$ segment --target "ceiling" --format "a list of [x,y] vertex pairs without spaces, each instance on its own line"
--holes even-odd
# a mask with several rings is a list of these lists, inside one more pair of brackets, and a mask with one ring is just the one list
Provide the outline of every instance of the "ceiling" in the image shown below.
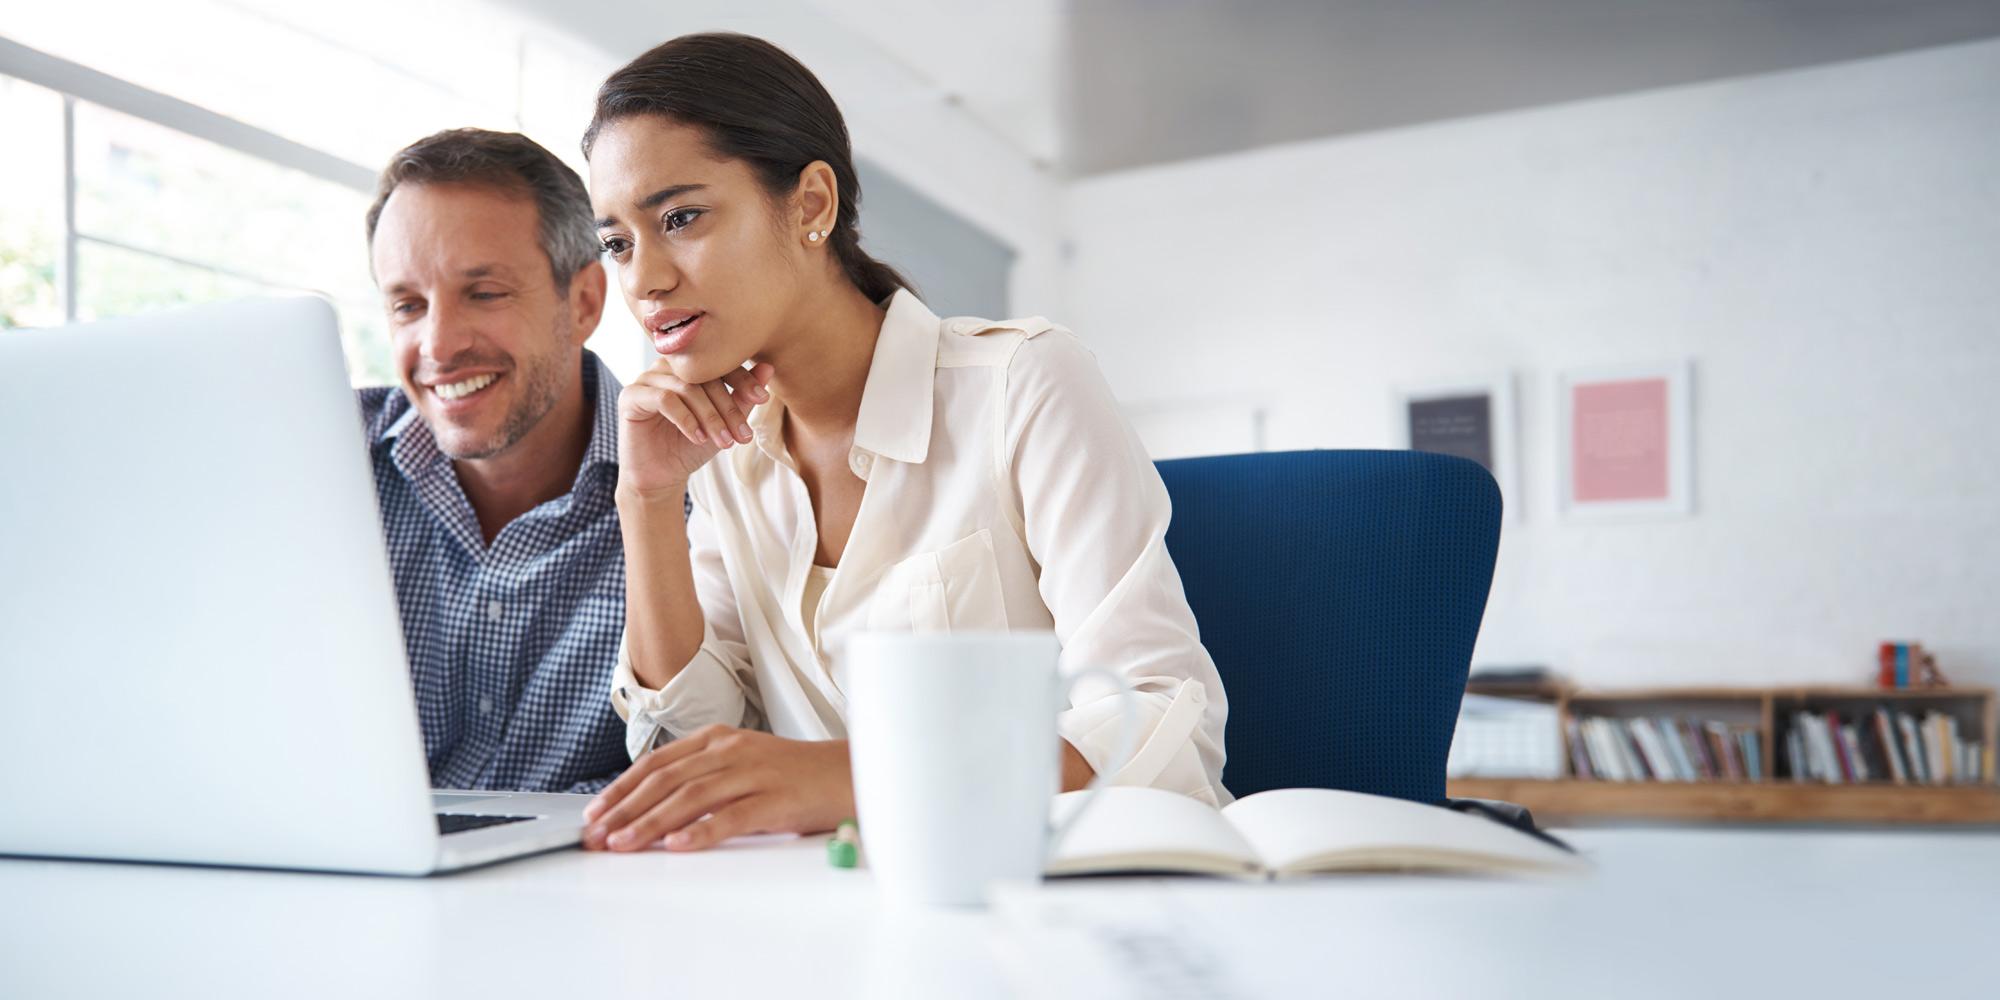
[[1075,173],[1095,173],[1281,143],[1799,67],[2000,35],[2000,0],[1276,0],[1078,0],[1070,5],[1065,164]]
[[1819,64],[2000,36],[2000,0],[1140,0],[928,0],[685,0],[668,6],[633,0],[511,0],[623,59],[679,31],[713,27],[756,32],[780,41],[831,37],[847,67],[815,65],[829,80],[874,81],[879,95],[853,81],[836,88],[842,100],[894,99],[912,89],[943,97],[1027,158],[1075,174],[1093,174],[1290,142]]

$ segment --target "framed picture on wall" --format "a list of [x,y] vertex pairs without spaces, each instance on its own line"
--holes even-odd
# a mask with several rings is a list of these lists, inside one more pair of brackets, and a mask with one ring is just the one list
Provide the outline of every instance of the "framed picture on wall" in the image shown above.
[[1559,492],[1558,508],[1566,517],[1589,519],[1691,515],[1693,511],[1692,362],[1684,360],[1665,363],[1628,365],[1572,370],[1557,375]]
[[1481,379],[1448,380],[1399,385],[1393,392],[1394,406],[1393,424],[1401,448],[1460,456],[1478,462],[1491,473],[1503,494],[1503,519],[1516,519],[1521,505],[1516,483],[1516,413],[1512,374],[1503,374]]

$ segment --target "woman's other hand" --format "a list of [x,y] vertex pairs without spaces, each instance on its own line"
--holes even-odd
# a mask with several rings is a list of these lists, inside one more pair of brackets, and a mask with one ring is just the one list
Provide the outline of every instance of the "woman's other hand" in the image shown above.
[[735,836],[754,833],[814,833],[832,830],[840,821],[855,815],[847,741],[798,741],[761,732],[716,725],[707,727],[646,753],[585,808],[584,847],[593,850],[633,851],[645,848],[664,839],[667,850],[700,850]]

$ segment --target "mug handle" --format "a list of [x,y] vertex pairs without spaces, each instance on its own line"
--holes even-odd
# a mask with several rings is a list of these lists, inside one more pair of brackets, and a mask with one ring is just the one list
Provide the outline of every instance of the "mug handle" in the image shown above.
[[1095,774],[1081,791],[1086,795],[1067,818],[1050,828],[1045,847],[1045,856],[1053,853],[1094,803],[1108,779],[1130,763],[1137,749],[1138,731],[1137,694],[1123,677],[1104,668],[1086,667],[1073,673],[1063,681],[1060,692],[1064,697],[1057,707],[1058,712],[1067,707],[1067,692],[1080,680],[1091,676],[1106,680],[1119,690],[1120,712],[1120,735],[1118,752],[1114,756],[1117,765]]

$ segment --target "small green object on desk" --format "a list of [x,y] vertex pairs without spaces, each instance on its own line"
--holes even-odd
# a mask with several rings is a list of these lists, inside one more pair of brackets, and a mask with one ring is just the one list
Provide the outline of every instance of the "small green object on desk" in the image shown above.
[[831,866],[838,868],[855,868],[858,863],[858,826],[853,819],[843,820],[838,826],[833,837],[828,843],[828,859]]

